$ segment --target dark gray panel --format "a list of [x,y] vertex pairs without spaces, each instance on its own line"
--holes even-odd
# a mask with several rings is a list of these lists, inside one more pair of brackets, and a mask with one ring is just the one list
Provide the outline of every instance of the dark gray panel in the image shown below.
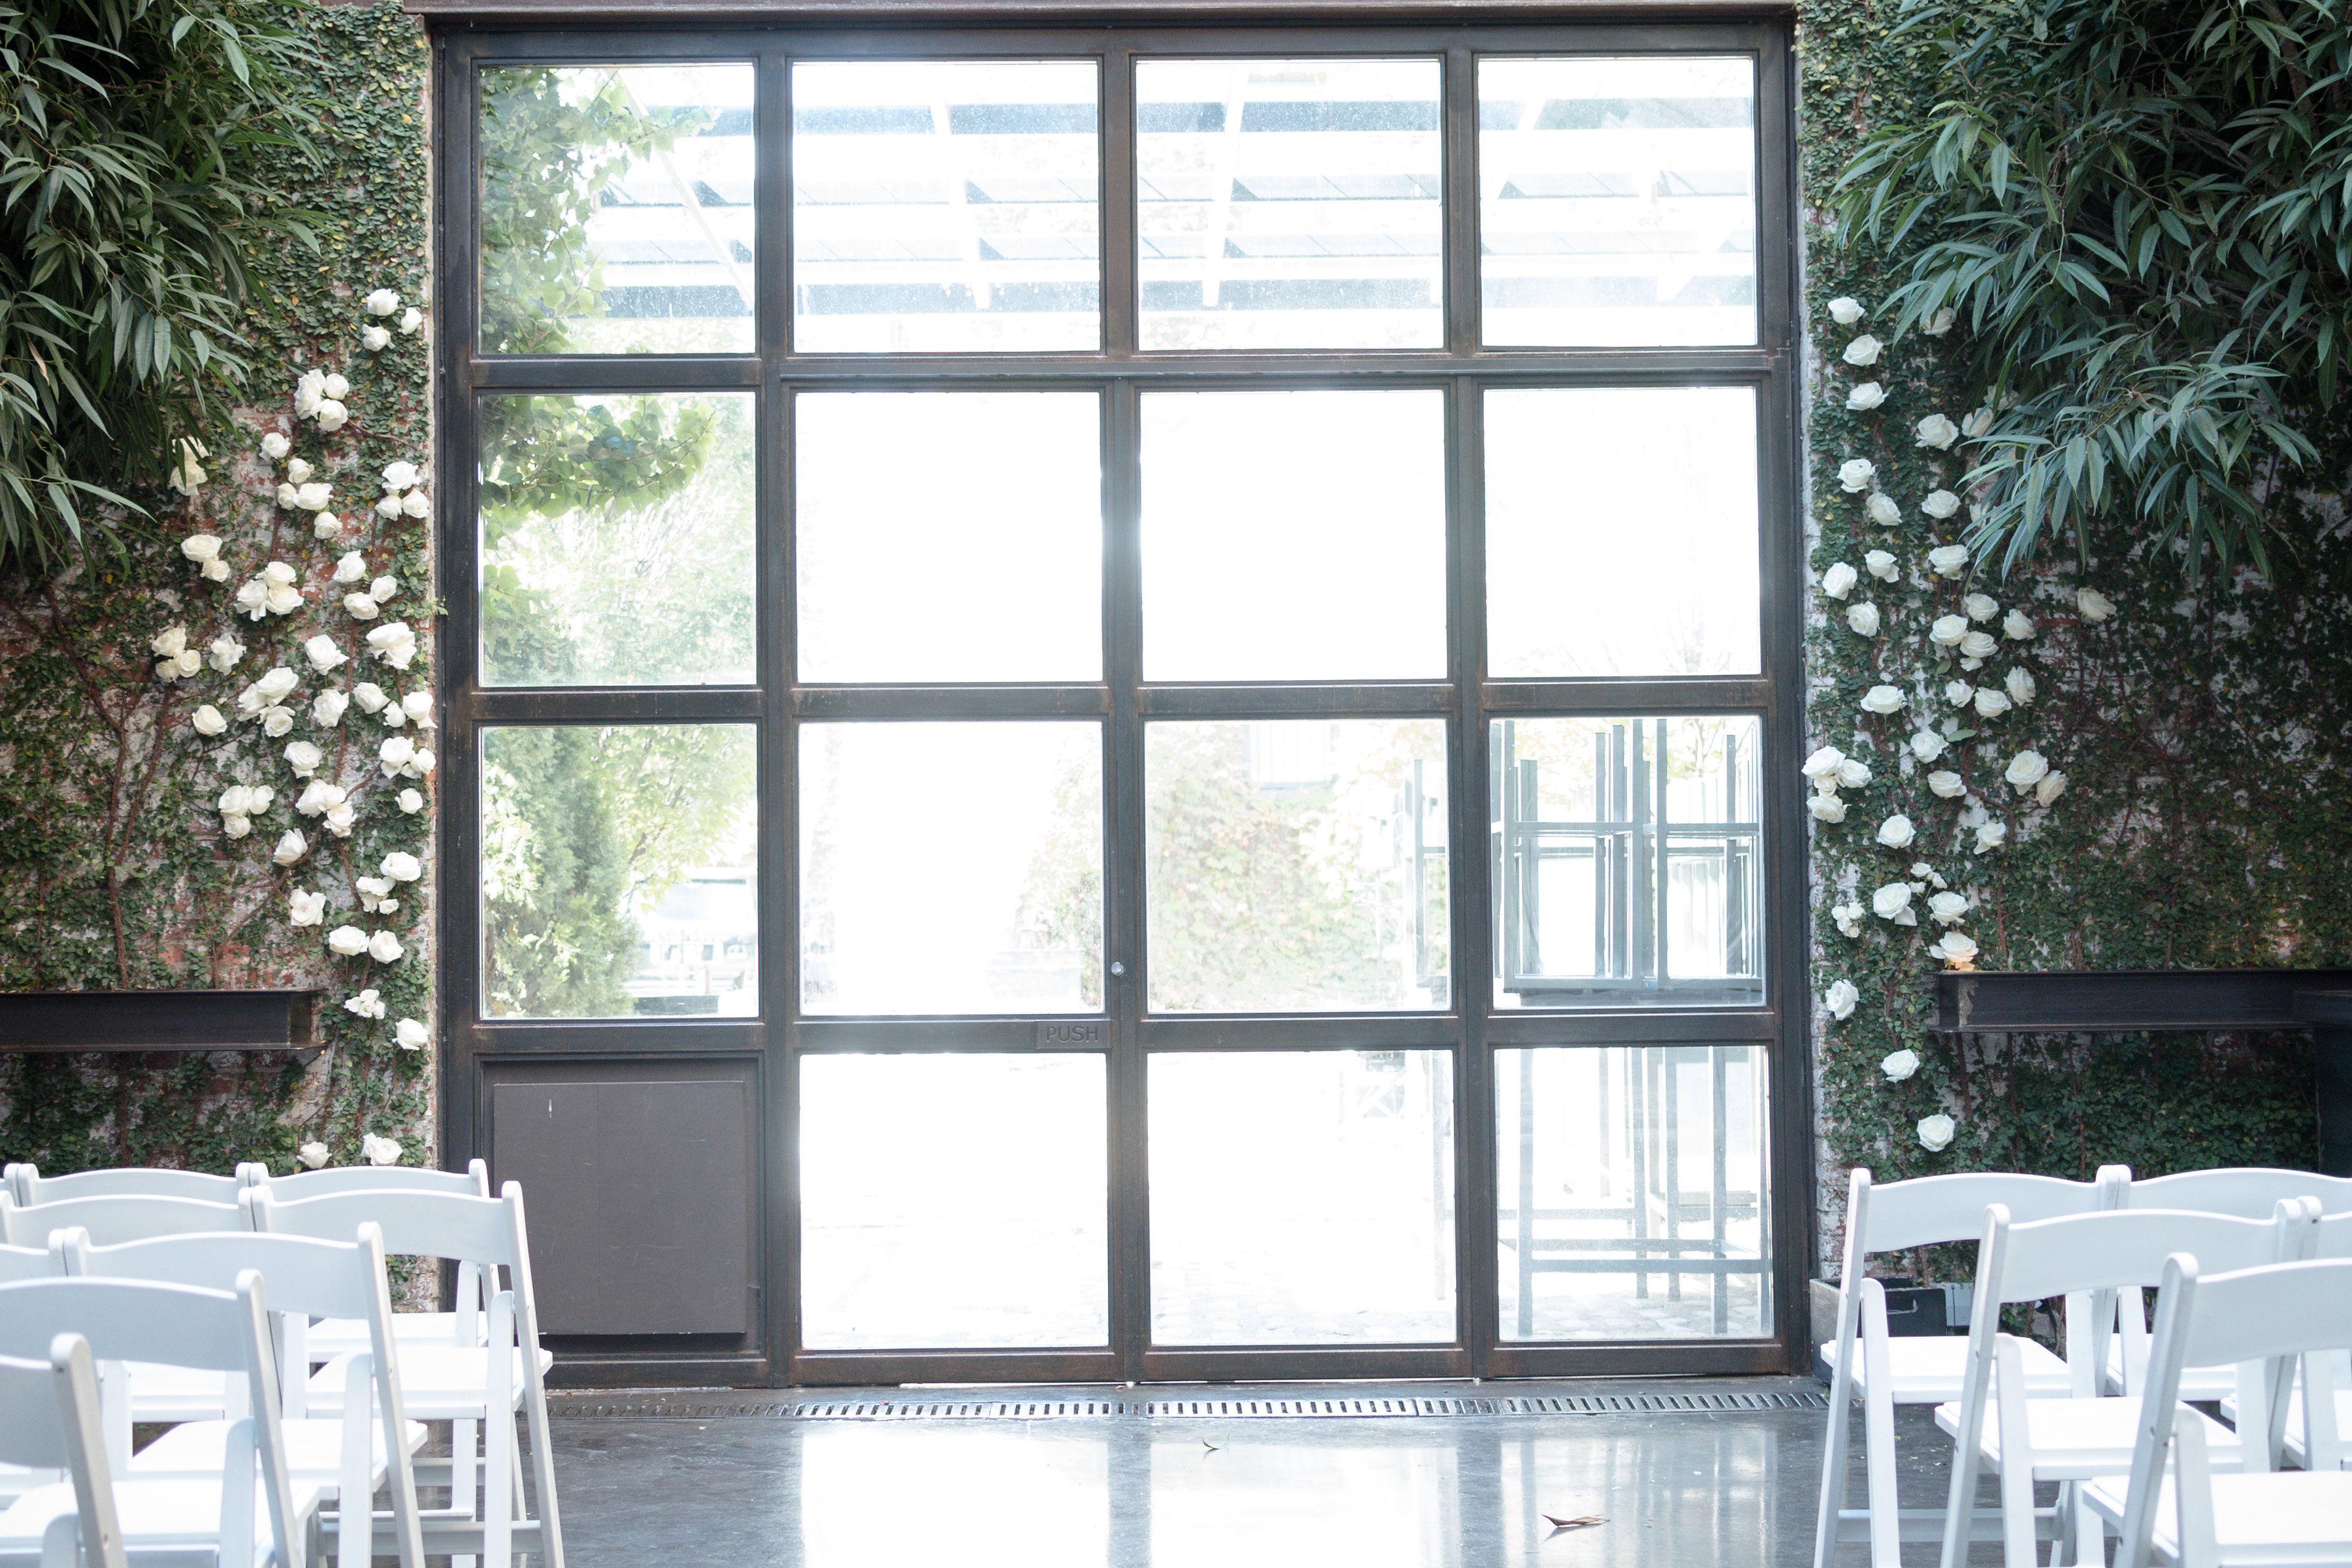
[[520,1181],[527,1196],[533,1273],[542,1332],[557,1334],[743,1333],[750,1328],[751,1175],[747,1137],[749,1084],[742,1080],[568,1080],[501,1082],[491,1085],[492,1163],[497,1181]]

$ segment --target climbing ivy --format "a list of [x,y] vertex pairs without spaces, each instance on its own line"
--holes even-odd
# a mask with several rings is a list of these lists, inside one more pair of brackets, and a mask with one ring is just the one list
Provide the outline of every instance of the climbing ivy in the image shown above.
[[[1901,928],[1869,911],[1872,889],[1926,868],[1972,900],[1963,923],[1986,970],[2352,963],[2352,911],[2342,873],[2352,861],[2352,548],[2339,492],[2352,464],[2352,428],[2339,416],[2314,422],[2307,489],[2264,495],[2268,574],[2244,569],[2191,582],[2179,555],[2125,525],[2088,524],[2083,556],[1942,578],[1927,568],[1928,551],[1966,539],[1968,512],[1937,521],[1919,510],[1931,490],[1962,489],[1968,449],[1922,444],[1917,426],[1935,415],[1960,423],[1986,401],[1962,376],[1965,319],[1938,339],[1883,308],[1909,277],[1909,256],[1859,235],[1841,244],[1829,207],[1840,176],[1893,106],[1943,98],[1927,38],[1897,34],[1898,9],[1879,0],[1806,0],[1799,31],[1809,339],[1809,531],[1814,611],[1806,635],[1811,744],[1834,746],[1871,769],[1869,783],[1844,792],[1845,819],[1811,824],[1815,996],[1845,981],[1859,994],[1850,1016],[1815,1014],[1824,1203],[1838,1203],[1848,1166],[1867,1163],[1880,1179],[1983,1167],[2087,1178],[2101,1163],[2126,1162],[2142,1174],[2223,1163],[2310,1165],[2315,1155],[2310,1048],[2296,1037],[1948,1037],[1931,1032],[1934,924]],[[2019,667],[2033,678],[2033,701],[1988,720],[1950,707],[1942,689],[1963,672],[1936,658],[1928,629],[1971,592],[2026,613],[2034,634],[2003,643],[1974,681]],[[1847,603],[1871,599],[1885,621],[1876,636],[1861,636],[1821,584],[1837,562],[1862,568],[1871,550],[1895,557],[1895,582],[1864,577]],[[1937,796],[1906,739],[1921,727],[1963,731],[1934,767],[1966,776],[1963,797]],[[2029,746],[2068,777],[2047,805],[2003,783],[2003,763]],[[1899,814],[1916,825],[1916,839],[1898,850],[1876,841],[1878,825]],[[1875,364],[1845,363],[1852,339],[1872,331],[1889,340]],[[1956,1124],[1948,1148],[1926,1148],[1917,1123],[1940,1113]],[[1884,717],[1863,710],[1867,692],[1894,685],[1905,710]],[[1839,469],[1856,458],[1875,468],[1868,488],[1849,493]],[[2008,823],[2007,845],[1977,851],[1974,823]],[[2081,587],[2105,594],[2115,612],[2096,620],[2080,608]],[[1885,392],[1876,407],[1849,407],[1849,395],[1867,378]],[[1881,1063],[1907,1049],[1920,1066],[1898,1080]],[[1872,520],[1873,491],[1898,504],[1891,527]],[[1830,303],[1855,300],[1864,318],[1835,325]]]

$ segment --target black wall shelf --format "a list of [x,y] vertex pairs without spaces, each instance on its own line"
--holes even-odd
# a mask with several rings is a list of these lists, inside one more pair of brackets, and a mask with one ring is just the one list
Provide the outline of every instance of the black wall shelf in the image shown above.
[[0,1051],[46,1053],[287,1050],[308,1053],[320,1049],[319,1010],[323,993],[314,989],[275,990],[181,990],[0,993]]

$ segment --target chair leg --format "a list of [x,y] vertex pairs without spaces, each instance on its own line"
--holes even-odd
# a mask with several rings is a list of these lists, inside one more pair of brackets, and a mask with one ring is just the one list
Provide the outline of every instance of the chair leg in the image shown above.
[[[2033,1465],[2021,1365],[2015,1342],[2005,1337],[1997,1342],[1992,1414],[2000,1430],[2001,1460],[1999,1473],[2005,1561],[2010,1568],[2029,1568],[2037,1562],[2033,1491]],[[2063,1503],[2059,1518],[2053,1520],[2053,1563],[2065,1535]]]
[[1865,1280],[1862,1287],[1862,1345],[1865,1366],[1864,1420],[1866,1487],[1872,1568],[1900,1568],[1900,1525],[1891,1355],[1885,1335],[1884,1289],[1876,1280]]
[[[477,1424],[471,1420],[456,1420],[451,1423],[451,1478],[449,1507],[468,1518],[478,1517],[475,1468],[477,1435]],[[462,1554],[452,1557],[452,1568],[478,1568],[474,1556]]]
[[1849,1342],[1838,1346],[1840,1364],[1833,1372],[1826,1431],[1813,1568],[1832,1568],[1847,1486],[1850,1427],[1853,1417],[1850,1361],[1856,1348]]

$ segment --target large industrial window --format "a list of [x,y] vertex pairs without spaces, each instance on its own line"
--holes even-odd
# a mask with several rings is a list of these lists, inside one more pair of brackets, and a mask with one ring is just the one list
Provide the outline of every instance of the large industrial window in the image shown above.
[[[682,1346],[779,1381],[1759,1370],[1788,1364],[1803,1212],[1789,54],[1778,24],[1635,27],[450,34],[445,38],[444,350],[451,808],[446,850],[450,1146],[489,1149],[492,1086],[558,1066],[659,1089],[732,1072],[751,1089],[750,1310],[663,1320]],[[596,1354],[654,1355],[609,1302]]]

